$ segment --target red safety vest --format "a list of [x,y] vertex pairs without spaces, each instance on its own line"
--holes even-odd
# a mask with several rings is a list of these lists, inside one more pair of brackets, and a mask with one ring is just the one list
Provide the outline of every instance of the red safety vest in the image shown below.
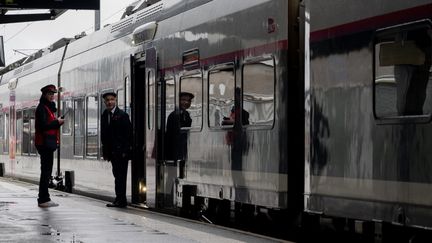
[[[46,142],[47,139],[51,139],[55,138],[56,139],[56,143],[58,146],[59,142],[59,129],[52,129],[44,131],[39,130],[37,125],[36,124],[35,139],[35,145],[38,146],[44,146]],[[44,106],[47,112],[47,117],[46,124],[49,124],[55,120],[56,120],[56,117],[54,113],[45,105]]]

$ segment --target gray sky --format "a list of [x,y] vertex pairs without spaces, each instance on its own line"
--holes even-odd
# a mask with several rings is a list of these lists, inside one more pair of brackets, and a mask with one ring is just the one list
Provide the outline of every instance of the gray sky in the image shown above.
[[[41,49],[47,47],[56,41],[64,37],[72,37],[84,31],[88,34],[94,32],[94,11],[84,10],[77,11],[75,10],[69,10],[55,20],[39,21],[0,25],[0,35],[3,36],[5,52],[6,66],[26,56],[13,51],[16,50],[29,54],[38,51],[30,49]],[[101,29],[104,25],[117,22],[123,13],[123,10],[131,3],[137,0],[100,0],[101,8]]]

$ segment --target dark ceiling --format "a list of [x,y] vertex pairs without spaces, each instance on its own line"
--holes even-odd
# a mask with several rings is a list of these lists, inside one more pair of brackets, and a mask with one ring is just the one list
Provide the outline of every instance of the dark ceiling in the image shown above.
[[[62,14],[69,9],[92,10],[99,10],[100,6],[100,0],[0,0],[0,24],[22,22],[46,20],[52,20],[56,18]],[[35,13],[29,12],[28,10],[42,10]]]

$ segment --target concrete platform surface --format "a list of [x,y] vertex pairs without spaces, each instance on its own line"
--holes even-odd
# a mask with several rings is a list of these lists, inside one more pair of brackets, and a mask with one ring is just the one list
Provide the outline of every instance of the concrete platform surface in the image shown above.
[[174,242],[178,243],[187,242],[277,242],[277,240],[206,224],[139,209],[129,207],[125,209],[109,208],[105,206],[106,202],[73,194],[52,190],[50,192],[52,201],[59,203],[59,207],[48,208],[44,209],[37,206],[37,200],[38,186],[6,178],[0,178],[0,242]]

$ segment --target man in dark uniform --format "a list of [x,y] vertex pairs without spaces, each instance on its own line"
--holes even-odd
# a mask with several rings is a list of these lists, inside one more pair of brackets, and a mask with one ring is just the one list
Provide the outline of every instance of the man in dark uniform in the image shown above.
[[192,120],[188,111],[187,110],[191,105],[192,100],[195,96],[193,94],[186,92],[180,92],[180,106],[170,113],[167,120],[166,132],[166,136],[165,138],[167,147],[166,152],[166,159],[171,160],[184,160],[186,156],[187,152],[187,131],[181,131],[181,127],[191,127]]
[[190,108],[192,100],[195,96],[191,93],[187,92],[181,92],[180,95],[179,107],[174,110],[168,117],[167,122],[165,138],[166,144],[166,149],[165,158],[168,160],[180,161],[180,178],[184,178],[184,169],[185,161],[187,157],[187,140],[188,134],[187,130],[183,130],[180,128],[187,127],[191,127],[192,123],[192,120],[188,111],[186,110]]
[[113,203],[106,204],[107,207],[127,207],[126,189],[128,162],[131,151],[132,133],[132,126],[127,113],[117,107],[116,102],[117,93],[110,92],[104,94],[103,97],[106,108],[102,115],[101,122],[101,133],[102,151],[104,160],[111,161],[112,165],[112,170],[115,180],[115,189],[116,197]]
[[58,92],[54,85],[50,84],[41,89],[42,95],[35,114],[35,145],[37,150],[40,155],[41,163],[41,173],[39,186],[38,205],[40,207],[51,207],[58,206],[58,204],[51,201],[48,190],[49,182],[52,173],[53,165],[53,154],[59,145],[59,128],[65,121],[61,118],[56,118],[55,112],[57,111],[55,102],[54,102],[54,94]]

